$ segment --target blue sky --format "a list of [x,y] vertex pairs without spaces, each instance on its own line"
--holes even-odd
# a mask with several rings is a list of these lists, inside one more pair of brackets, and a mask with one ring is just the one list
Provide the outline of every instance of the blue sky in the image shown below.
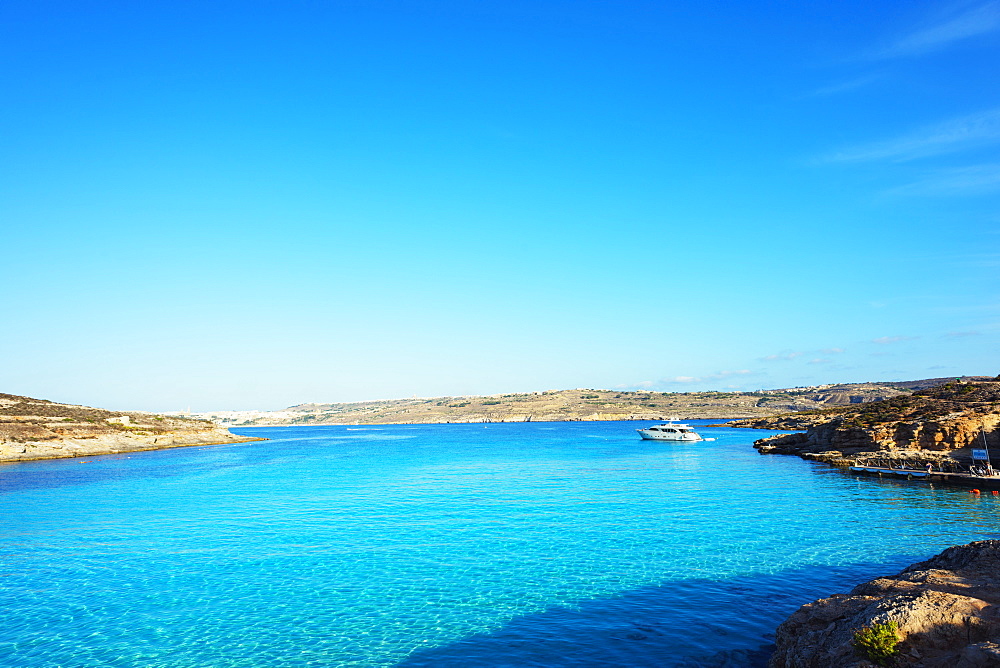
[[0,391],[125,410],[279,409],[297,403],[579,388],[750,389],[1000,372],[1000,1],[983,2],[640,2],[552,1],[64,2],[11,0],[0,7],[0,239],[4,262],[0,340]]

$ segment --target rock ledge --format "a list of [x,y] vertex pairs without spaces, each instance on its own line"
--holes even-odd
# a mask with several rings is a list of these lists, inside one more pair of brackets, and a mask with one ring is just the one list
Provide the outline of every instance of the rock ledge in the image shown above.
[[897,623],[901,639],[896,665],[918,668],[981,668],[1000,665],[1000,540],[988,540],[949,548],[932,559],[912,565],[896,575],[878,578],[854,588],[849,594],[839,594],[807,604],[791,615],[777,630],[775,651],[770,661],[769,668],[861,668],[875,665],[857,655],[851,644],[855,630],[874,624]]

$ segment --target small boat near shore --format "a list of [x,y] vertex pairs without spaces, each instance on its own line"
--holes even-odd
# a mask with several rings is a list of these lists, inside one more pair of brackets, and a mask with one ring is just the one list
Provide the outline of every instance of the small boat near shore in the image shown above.
[[696,442],[705,440],[689,425],[672,420],[666,423],[636,430],[644,440],[657,440],[681,442]]

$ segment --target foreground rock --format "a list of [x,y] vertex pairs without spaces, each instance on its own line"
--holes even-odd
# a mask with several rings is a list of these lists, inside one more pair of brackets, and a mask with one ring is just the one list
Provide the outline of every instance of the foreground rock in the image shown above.
[[1000,540],[988,540],[950,548],[930,560],[912,565],[897,575],[879,578],[855,588],[848,594],[836,595],[805,605],[787,619],[777,630],[776,649],[769,663],[771,668],[793,668],[866,667],[874,665],[858,655],[852,644],[856,630],[876,624],[897,623],[901,641],[893,665],[927,668],[976,668],[1000,665]]
[[0,393],[0,462],[8,462],[98,455],[196,445],[245,442],[264,439],[237,436],[211,422],[134,412],[121,413],[88,407],[60,404],[45,400]]

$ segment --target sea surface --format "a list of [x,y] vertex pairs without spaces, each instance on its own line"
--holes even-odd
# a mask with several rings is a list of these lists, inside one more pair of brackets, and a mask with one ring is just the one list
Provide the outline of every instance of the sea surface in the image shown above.
[[640,440],[634,430],[651,423],[596,422],[233,429],[272,441],[0,466],[0,666],[119,666],[192,667],[379,666],[432,667],[521,666],[760,666],[766,663],[775,627],[802,604],[927,558],[950,545],[998,536],[999,499],[926,484],[859,479],[831,467],[786,456],[759,456],[752,440],[775,432],[711,427],[694,420],[701,434],[716,441],[680,445]]

